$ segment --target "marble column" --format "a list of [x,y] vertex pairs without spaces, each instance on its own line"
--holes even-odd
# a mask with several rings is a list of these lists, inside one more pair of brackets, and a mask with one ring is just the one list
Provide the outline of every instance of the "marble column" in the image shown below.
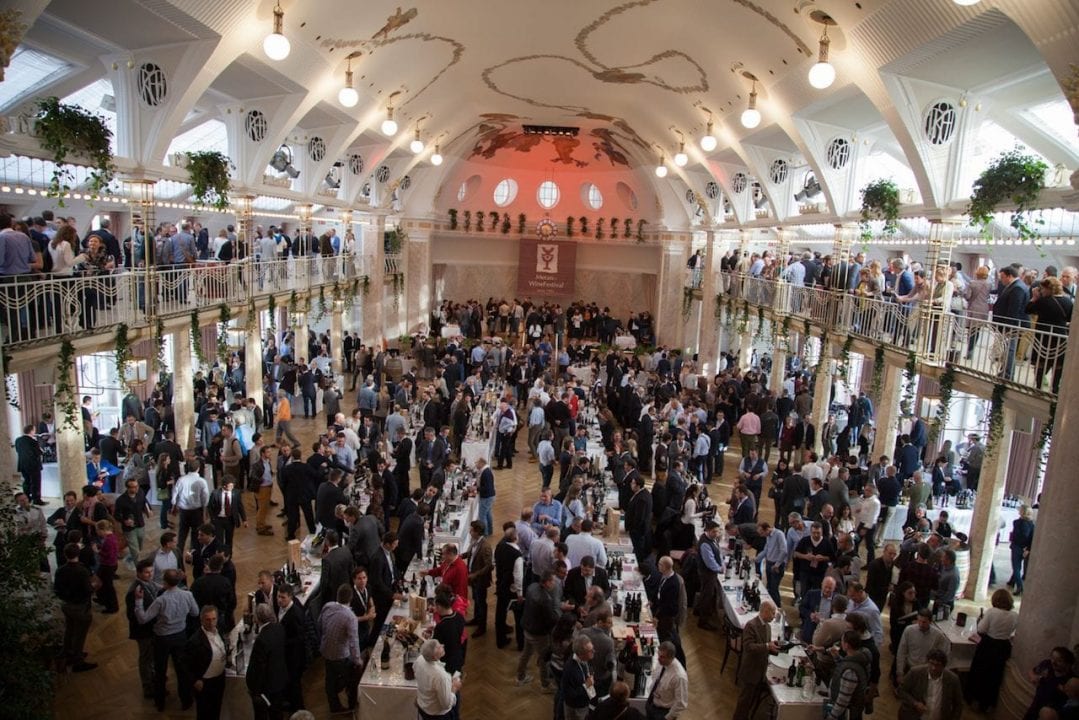
[[973,512],[970,541],[971,555],[964,596],[979,602],[987,600],[989,580],[996,543],[1001,504],[1003,499],[1007,476],[1013,432],[1015,428],[1016,412],[1005,405],[1002,416],[1002,430],[1000,438],[992,453],[987,453],[983,466]]
[[342,376],[343,368],[343,327],[344,301],[335,300],[331,302],[330,321],[330,337],[332,370],[336,377]]
[[309,347],[309,327],[308,323],[309,315],[306,305],[301,304],[302,311],[295,314],[292,319],[292,326],[295,334],[294,361],[298,362],[302,359],[309,361],[308,353]]
[[384,339],[385,256],[383,237],[386,219],[384,215],[376,215],[371,218],[371,224],[363,226],[363,238],[364,254],[368,264],[368,272],[370,279],[370,288],[364,302],[364,342],[370,347],[381,347]]
[[881,394],[879,398],[873,398],[874,404],[875,432],[871,459],[874,461],[884,454],[894,461],[895,433],[899,416],[899,407],[900,395],[902,390],[903,368],[885,362],[882,374]]
[[410,228],[403,252],[406,264],[405,285],[405,332],[410,334],[422,328],[429,331],[432,298],[430,230],[421,227],[416,229]]
[[[753,341],[752,318],[747,322],[747,329],[739,334],[738,358],[739,366],[743,371],[750,367],[752,356]],[[741,310],[738,309],[735,322],[740,322]]]
[[183,449],[193,448],[194,444],[193,432],[195,421],[191,342],[190,326],[186,322],[183,327],[172,332],[172,368],[174,375],[173,406],[176,442]]
[[685,320],[682,313],[684,269],[686,260],[684,244],[675,239],[666,240],[663,246],[657,292],[656,332],[658,344],[666,345],[671,349],[681,347]]
[[718,344],[717,331],[718,321],[714,315],[715,296],[717,292],[716,277],[716,253],[717,245],[714,231],[708,229],[706,236],[705,252],[703,260],[702,296],[700,316],[700,329],[698,349],[699,359],[698,366],[702,374],[711,377],[715,374],[718,364]]
[[[16,464],[14,451],[6,445],[0,451],[0,491],[5,492],[5,497],[10,497],[17,487],[21,487],[21,482],[16,475]],[[21,428],[15,428],[13,433],[9,422],[8,399],[5,382],[0,389],[0,438],[16,438],[21,432]],[[0,353],[0,377],[6,378],[6,371],[3,360],[2,353]]]
[[831,388],[833,379],[835,362],[832,358],[832,343],[821,343],[820,353],[813,391],[813,407],[812,416],[816,434],[814,447],[820,456],[824,458],[823,436],[822,429],[828,418],[829,412]]
[[254,324],[246,330],[244,348],[245,378],[246,397],[254,399],[255,403],[259,408],[263,408],[263,347],[262,334],[259,319],[260,313],[256,312],[256,318]]
[[782,385],[785,378],[785,367],[788,355],[783,338],[777,335],[776,344],[772,353],[773,364],[769,380],[769,389],[774,393],[777,398],[782,396]]
[[[1052,439],[1039,506],[1036,531],[1029,560],[1018,629],[1014,640],[1012,658],[1004,679],[996,717],[1020,717],[1031,701],[1032,689],[1025,676],[1027,671],[1047,655],[1050,648],[1057,645],[1073,647],[1079,640],[1079,573],[1075,572],[1076,551],[1079,541],[1074,515],[1079,502],[1079,485],[1075,481],[1075,468],[1079,466],[1079,443],[1074,442],[1079,421],[1079,382],[1061,383]],[[1079,352],[1072,351],[1065,356],[1064,377],[1079,378]],[[1079,323],[1072,322],[1068,343],[1073,348],[1079,344]]]
[[[74,491],[81,497],[81,490],[87,484],[85,439],[81,412],[79,408],[79,389],[77,383],[77,373],[74,363],[67,379],[72,395],[70,400],[57,392],[54,396],[55,405],[53,413],[55,420],[56,440],[61,492]],[[66,401],[75,409],[73,415],[68,419],[63,406]]]

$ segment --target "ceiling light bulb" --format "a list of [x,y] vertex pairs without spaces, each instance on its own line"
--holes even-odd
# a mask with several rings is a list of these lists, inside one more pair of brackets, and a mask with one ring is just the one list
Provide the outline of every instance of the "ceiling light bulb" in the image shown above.
[[425,146],[422,140],[420,139],[419,128],[417,128],[416,133],[414,138],[410,144],[410,150],[415,154],[419,154],[423,151]]
[[397,133],[398,129],[398,125],[393,118],[393,108],[387,108],[387,116],[381,125],[381,130],[384,135],[391,137]]
[[971,6],[977,4],[981,0],[953,0],[957,5],[964,6]]
[[828,62],[830,42],[830,40],[827,36],[827,25],[825,25],[825,31],[819,42],[818,62],[810,69],[808,76],[809,81],[812,86],[817,89],[825,89],[831,86],[835,80],[836,74],[835,68]]
[[681,167],[685,167],[688,162],[688,155],[684,151],[684,142],[680,143],[680,147],[679,152],[675,154],[673,159],[676,166]]
[[274,7],[273,32],[267,35],[263,42],[263,49],[265,54],[271,59],[277,61],[283,60],[289,55],[291,47],[289,41],[283,34],[283,11],[279,4]]
[[345,72],[345,84],[339,92],[338,98],[341,105],[348,108],[356,106],[359,98],[358,93],[353,87],[353,74],[350,69]]
[[440,148],[437,144],[435,150],[430,159],[431,164],[435,166],[440,166],[443,162],[443,157],[440,152]]
[[660,163],[656,166],[655,171],[655,175],[659,178],[665,178],[668,173],[668,169],[661,157]]
[[757,93],[755,89],[750,94],[749,104],[746,110],[741,114],[741,122],[744,127],[748,129],[754,129],[761,123],[761,113],[756,109]]
[[713,124],[710,120],[707,125],[706,134],[700,139],[700,145],[703,151],[710,152],[714,150],[717,146],[717,141],[713,134]]

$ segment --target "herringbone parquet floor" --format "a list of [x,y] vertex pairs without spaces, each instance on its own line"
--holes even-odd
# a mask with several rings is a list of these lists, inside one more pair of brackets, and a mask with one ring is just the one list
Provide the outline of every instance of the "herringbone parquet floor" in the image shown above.
[[[182,713],[172,677],[166,712],[157,713],[151,700],[143,700],[138,678],[136,645],[128,639],[125,614],[103,615],[96,610],[87,645],[90,661],[100,664],[93,672],[60,676],[55,701],[56,716],[62,720],[116,720],[155,720],[194,716],[194,709]],[[462,717],[468,720],[549,720],[552,716],[552,696],[542,693],[537,682],[531,688],[519,688],[513,683],[517,654],[514,649],[497,650],[492,627],[485,636],[469,642],[462,701]],[[737,695],[733,657],[724,674],[720,672],[724,641],[719,634],[699,630],[691,617],[682,633],[690,681],[690,704],[684,720],[699,720],[732,717]],[[240,595],[254,589],[258,570],[280,567],[286,555],[282,528],[272,537],[257,536],[252,528],[238,531],[234,552]],[[497,495],[494,514],[496,526],[518,515],[522,506],[534,503],[541,483],[537,466],[527,462],[527,449],[520,451],[513,469],[496,473]],[[308,708],[319,718],[330,718],[324,687],[323,663],[317,660],[304,676],[304,695]],[[230,679],[222,718],[245,719],[253,716],[242,681]],[[885,679],[874,717],[895,718],[898,705]],[[714,498],[729,496],[730,478],[737,463],[732,455],[726,463],[727,477],[711,490]],[[299,419],[293,423],[305,445],[316,434],[316,421]],[[129,585],[133,574],[122,566],[116,587],[122,598]],[[783,588],[788,616],[794,618],[788,572]],[[773,501],[764,498],[760,517],[770,520],[774,517]],[[158,529],[147,537],[146,551],[157,547]],[[882,668],[890,667],[891,656],[886,647],[882,649]],[[407,720],[402,718],[362,718],[366,720]],[[767,708],[762,708],[758,717],[767,718]],[[490,601],[493,622],[493,595]],[[518,447],[526,446],[522,437]]]

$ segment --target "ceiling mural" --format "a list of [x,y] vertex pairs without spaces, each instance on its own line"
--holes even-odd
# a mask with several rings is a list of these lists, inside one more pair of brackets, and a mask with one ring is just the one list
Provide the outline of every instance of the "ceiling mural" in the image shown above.
[[[502,151],[520,153],[551,152],[548,162],[579,168],[586,168],[593,164],[605,164],[614,167],[630,167],[631,154],[625,144],[636,134],[631,136],[617,127],[598,127],[585,130],[578,137],[526,134],[520,130],[520,117],[506,114],[487,114],[487,120],[475,126],[476,139],[468,157],[491,160]],[[607,121],[615,119],[604,117]]]

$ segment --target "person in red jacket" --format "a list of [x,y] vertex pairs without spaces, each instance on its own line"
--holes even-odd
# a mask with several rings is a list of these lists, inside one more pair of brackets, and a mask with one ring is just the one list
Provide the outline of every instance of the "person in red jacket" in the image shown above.
[[458,547],[452,543],[447,543],[442,550],[442,564],[433,568],[426,573],[430,576],[442,578],[442,582],[450,586],[457,597],[462,599],[466,605],[468,600],[468,572],[466,563],[459,555]]

